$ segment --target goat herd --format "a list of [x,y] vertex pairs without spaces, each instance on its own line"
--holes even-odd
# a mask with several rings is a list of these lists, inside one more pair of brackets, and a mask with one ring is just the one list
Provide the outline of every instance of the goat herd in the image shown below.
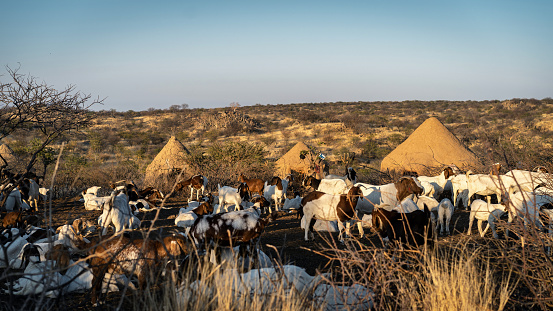
[[[91,187],[82,193],[85,210],[101,210],[98,220],[99,229],[89,220],[79,218],[54,230],[37,227],[39,219],[36,215],[23,216],[23,209],[38,209],[38,203],[24,203],[39,197],[37,181],[29,177],[32,191],[21,194],[20,187],[7,183],[3,188],[3,209],[8,211],[3,218],[0,255],[0,291],[14,295],[27,295],[45,293],[49,298],[76,291],[91,291],[91,303],[101,302],[103,293],[119,289],[117,284],[133,285],[128,278],[136,276],[139,288],[143,289],[154,276],[167,275],[167,269],[175,268],[178,263],[200,254],[212,252],[213,244],[223,248],[230,246],[242,259],[251,258],[259,269],[283,276],[280,280],[297,289],[302,279],[302,289],[309,288],[318,291],[321,301],[336,308],[347,300],[349,308],[358,303],[358,310],[372,306],[370,290],[362,287],[341,288],[348,295],[340,300],[329,301],[321,292],[320,278],[312,278],[301,268],[295,266],[273,267],[270,259],[259,248],[259,239],[268,224],[284,211],[296,210],[301,219],[301,226],[305,231],[305,241],[314,238],[313,231],[337,231],[342,242],[345,236],[351,236],[350,225],[357,223],[360,236],[365,236],[363,227],[370,226],[384,239],[415,246],[423,244],[436,234],[450,234],[450,223],[455,207],[470,208],[469,227],[466,233],[470,234],[473,220],[478,219],[478,231],[483,237],[489,226],[497,239],[496,222],[504,214],[508,214],[509,223],[518,217],[528,226],[543,227],[544,215],[551,230],[552,192],[550,175],[544,170],[533,171],[513,170],[501,176],[498,169],[489,174],[459,173],[456,167],[447,167],[437,176],[402,176],[394,184],[374,185],[358,182],[355,170],[349,167],[344,176],[327,175],[323,180],[309,176],[300,181],[303,188],[314,190],[301,197],[297,191],[292,199],[286,195],[292,183],[301,184],[289,175],[284,178],[274,177],[269,182],[240,175],[238,188],[218,185],[217,197],[209,193],[204,196],[209,179],[199,174],[176,184],[172,192],[190,189],[190,195],[187,207],[180,208],[174,224],[184,229],[172,235],[161,238],[149,237],[147,233],[139,238],[131,238],[128,231],[142,228],[137,213],[160,210],[167,198],[160,191],[150,187],[139,191],[134,183],[127,181],[113,183],[110,196],[98,196],[99,187]],[[9,271],[19,273],[20,278],[5,277]],[[261,282],[259,273],[250,273],[253,269],[240,276],[257,275],[257,282]],[[487,200],[476,199],[471,202],[473,195],[488,196]],[[498,204],[492,204],[489,195],[498,196]],[[482,221],[488,221],[486,229],[482,229]],[[113,234],[107,235],[113,225]],[[194,192],[197,200],[192,201]]]

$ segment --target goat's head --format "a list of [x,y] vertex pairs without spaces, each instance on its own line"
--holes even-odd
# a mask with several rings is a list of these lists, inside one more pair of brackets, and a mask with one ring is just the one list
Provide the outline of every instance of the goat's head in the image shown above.
[[190,251],[188,247],[187,240],[181,235],[176,235],[172,236],[166,237],[163,239],[163,243],[166,249],[167,249],[167,253],[171,256],[178,257],[187,255],[191,252]]
[[356,176],[356,172],[352,167],[348,167],[346,171],[346,173],[347,179],[348,179],[353,182],[356,182],[357,177]]
[[82,218],[78,218],[73,221],[72,226],[75,233],[75,234],[84,236],[85,235],[89,233],[92,233],[96,231],[96,226],[90,221]]
[[491,165],[490,175],[499,175],[502,168],[502,165],[499,163],[495,163]]
[[355,187],[351,187],[347,194],[348,201],[351,203],[354,210],[357,204],[358,200],[363,200],[364,197],[362,191],[359,186],[353,186]]
[[402,176],[418,177],[419,176],[418,172],[414,171],[406,170],[404,170],[402,174]]
[[448,179],[452,176],[456,175],[455,174],[452,168],[450,167],[445,167],[443,171],[445,179],[447,180]]
[[395,184],[397,191],[397,200],[401,201],[408,196],[412,194],[418,195],[422,194],[424,190],[422,186],[415,177],[407,177],[403,176]]
[[237,189],[237,191],[240,195],[241,199],[244,201],[248,201],[250,197],[249,196],[249,188],[247,184],[248,183],[242,182]]
[[243,183],[247,181],[247,179],[241,172],[239,176],[239,180],[242,184]]

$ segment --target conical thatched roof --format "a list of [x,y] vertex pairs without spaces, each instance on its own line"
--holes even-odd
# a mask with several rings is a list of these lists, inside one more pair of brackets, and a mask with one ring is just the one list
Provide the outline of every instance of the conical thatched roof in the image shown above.
[[[8,163],[8,165],[15,161],[16,157],[15,154],[11,148],[6,144],[2,144],[1,146],[0,144],[0,154]],[[2,165],[4,164],[2,160],[0,158],[0,165]]]
[[[292,171],[305,174],[312,173],[314,164],[313,163],[314,159],[318,165],[321,161],[311,150],[304,142],[299,142],[293,147],[284,155],[278,160],[276,162],[276,174],[282,176],[292,173]],[[302,159],[300,156],[303,151],[307,151],[309,154]]]
[[146,173],[145,180],[149,180],[154,179],[161,175],[171,173],[177,170],[183,169],[183,166],[185,166],[185,157],[190,153],[184,146],[184,145],[173,136],[172,136],[167,143],[146,169]]
[[455,135],[450,132],[438,119],[431,117],[424,122],[401,144],[387,156],[382,160],[381,167],[382,171],[392,170],[399,171],[409,170],[424,174],[430,173],[434,168],[442,168],[448,165],[454,164],[462,169],[479,166],[480,162],[474,153],[464,146]]

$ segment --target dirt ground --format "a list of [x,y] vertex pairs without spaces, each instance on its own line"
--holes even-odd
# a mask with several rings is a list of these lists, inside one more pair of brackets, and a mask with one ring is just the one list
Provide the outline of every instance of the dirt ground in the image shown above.
[[[314,275],[318,271],[325,272],[329,270],[331,264],[327,258],[316,253],[328,245],[322,237],[317,235],[313,241],[304,241],[304,231],[300,227],[300,221],[295,212],[290,213],[280,212],[279,217],[267,226],[261,238],[261,246],[264,252],[272,258],[281,258],[280,262],[284,264],[293,264],[305,268],[310,275]],[[44,213],[46,221],[51,218],[52,227],[56,228],[71,221],[76,218],[83,217],[96,223],[101,211],[85,211],[83,203],[79,201],[79,196],[71,199],[59,200],[52,204],[52,213]],[[160,209],[158,218],[153,227],[156,234],[161,236],[170,235],[174,230],[183,231],[183,228],[175,226],[174,221],[181,207],[186,207],[186,199],[177,197],[168,199],[164,209]],[[89,295],[85,293],[62,297],[57,301],[49,300],[42,306],[47,309],[49,305],[54,309],[65,309],[69,307],[78,310],[86,310],[91,308]],[[453,236],[465,231],[468,225],[468,213],[461,211],[456,211],[452,220]],[[13,301],[9,301],[9,296],[0,294],[0,304],[4,303],[4,307],[0,306],[0,310],[10,310],[9,305],[17,309],[28,309],[32,306],[25,306],[25,297],[18,297]],[[148,229],[156,215],[157,209],[137,215],[142,223],[142,232]],[[365,236],[361,239],[361,243],[376,245],[380,244],[379,238],[366,227]],[[120,296],[115,293],[108,300],[118,301]],[[332,237],[337,240],[337,233],[333,233]],[[330,239],[329,233],[324,233],[326,237]],[[353,235],[358,236],[356,229]]]

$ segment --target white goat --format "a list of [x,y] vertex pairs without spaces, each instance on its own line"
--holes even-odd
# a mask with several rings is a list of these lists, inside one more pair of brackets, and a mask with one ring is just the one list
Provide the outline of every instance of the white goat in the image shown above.
[[[10,264],[12,260],[16,258],[23,248],[28,242],[25,238],[21,236],[10,242],[5,243],[0,251],[0,268],[6,268]],[[3,251],[4,247],[6,251],[6,255]]]
[[86,192],[88,193],[83,192],[82,195],[84,197],[80,200],[85,203],[84,204],[85,210],[102,210],[103,205],[110,199],[110,196],[99,197],[95,194]]
[[99,189],[101,189],[101,186],[93,186],[88,188],[87,188],[85,193],[89,193],[92,194],[97,195]]
[[[454,212],[454,206],[451,201],[447,198],[445,198],[439,203],[438,210],[438,221],[436,226],[436,230],[437,232],[439,227],[440,229],[440,234],[443,235],[444,233],[444,227],[445,227],[446,234],[449,235],[450,233],[449,226],[450,228],[450,223],[452,216]],[[444,221],[445,221],[445,225],[444,226]]]
[[[524,221],[525,227],[530,223],[535,224],[540,230],[543,226],[539,217],[539,210],[541,206],[551,202],[551,197],[548,195],[542,195],[531,192],[522,191],[514,193],[513,192],[512,188],[506,197],[506,205],[509,212],[508,217],[508,221],[509,223],[513,221],[514,217],[521,217]],[[506,230],[506,235],[508,235],[509,229]]]
[[301,197],[298,195],[296,195],[296,197],[292,199],[290,199],[286,198],[283,205],[283,210],[289,210],[296,209],[296,210],[300,208],[301,204],[302,197]]
[[[10,193],[7,198],[5,202],[4,207],[8,212],[21,209],[28,209],[30,208],[25,208],[25,205],[22,199],[21,193],[18,188],[14,188]],[[0,200],[3,200],[4,194],[3,196],[3,192],[0,196]],[[7,185],[10,186],[11,184]]]
[[[483,238],[485,234],[490,226],[490,223],[487,224],[485,230],[482,230],[482,222],[489,220],[492,213],[495,218],[498,218],[505,213],[505,206],[501,204],[491,204],[479,199],[474,200],[470,206],[471,209],[469,217],[469,226],[468,230],[467,235],[471,235],[472,226],[474,219],[477,219],[477,223],[478,231]],[[492,226],[492,231],[494,238],[498,237],[494,227],[496,226]]]
[[[453,198],[453,202],[455,206],[459,206],[458,203],[458,196],[463,195],[463,191],[465,198],[468,193],[467,175],[463,174],[458,174],[451,179]],[[468,199],[467,199],[465,200],[464,201],[464,207],[468,207]]]
[[26,179],[24,180],[28,182],[29,191],[27,199],[26,197],[25,199],[32,210],[38,211],[38,204],[40,192],[39,191],[39,186],[34,179]]
[[128,197],[124,191],[118,188],[112,192],[109,201],[104,203],[103,208],[103,212],[99,219],[99,224],[102,229],[102,235],[106,235],[109,225],[113,224],[115,228],[115,234],[119,233],[125,229],[136,229],[140,227],[140,221],[132,212],[128,202]]
[[313,292],[313,302],[314,300],[316,310],[331,311],[356,311],[369,310],[373,309],[374,303],[373,299],[374,295],[373,291],[365,287],[358,284],[355,284],[351,286],[341,286],[326,284],[319,284]]
[[[263,195],[267,201],[271,202],[271,206],[274,201],[275,209],[277,212],[279,209],[279,205],[281,205],[281,201],[284,195],[284,193],[283,189],[278,189],[278,185],[268,185],[267,181],[265,181],[264,186],[264,193]],[[269,211],[271,214],[272,210],[271,207],[269,207]]]
[[346,175],[344,176],[330,174],[325,176],[324,179],[341,179],[345,181],[348,185],[349,187],[353,186],[353,184],[357,183],[357,176],[355,170],[351,167],[347,167],[346,171]]
[[234,204],[236,210],[240,210],[240,205],[246,196],[247,192],[247,186],[244,186],[244,183],[241,183],[239,187],[235,188],[227,186],[221,187],[218,183],[218,188],[219,208],[221,212],[224,208],[224,211],[228,211],[227,204],[230,205]]
[[[227,269],[222,276],[225,279],[229,280],[229,289],[238,297],[244,295],[268,295],[283,289],[287,292],[293,290],[299,293],[307,293],[312,291],[328,274],[318,275],[314,277],[306,273],[304,268],[291,265],[285,265],[280,268],[270,268],[252,269],[245,273],[240,274],[236,269]],[[193,291],[211,292],[213,291],[206,286],[210,286],[200,281],[196,281],[189,285]]]
[[488,203],[492,202],[490,196],[496,194],[498,201],[501,201],[503,193],[507,191],[517,185],[513,177],[504,175],[495,176],[486,174],[479,174],[469,175],[473,172],[469,171],[466,174],[467,179],[468,199],[468,204],[470,204],[470,200],[473,194],[477,194],[487,196]]
[[548,184],[552,183],[552,178],[550,174],[542,172],[533,172],[522,170],[511,170],[504,175],[513,177],[520,189],[524,191],[532,191],[541,185]]
[[42,187],[40,188],[39,189],[39,198],[43,201],[47,201],[49,198],[51,192],[49,188],[46,188]]
[[351,183],[348,187],[348,183],[345,180],[341,179],[328,179],[324,178],[326,179],[321,179],[319,186],[317,189],[317,191],[329,194],[336,195],[344,194],[348,192],[348,190],[351,186]]
[[[428,186],[424,187],[425,185],[430,184],[433,190],[427,191],[433,194],[434,198],[438,198],[441,194],[446,188],[446,185],[450,179],[454,177],[454,173],[451,167],[445,167],[439,175],[435,176],[421,176],[417,177],[420,183],[422,184],[426,192]],[[430,196],[430,194],[426,194],[424,195]],[[451,181],[449,184],[451,188]]]

